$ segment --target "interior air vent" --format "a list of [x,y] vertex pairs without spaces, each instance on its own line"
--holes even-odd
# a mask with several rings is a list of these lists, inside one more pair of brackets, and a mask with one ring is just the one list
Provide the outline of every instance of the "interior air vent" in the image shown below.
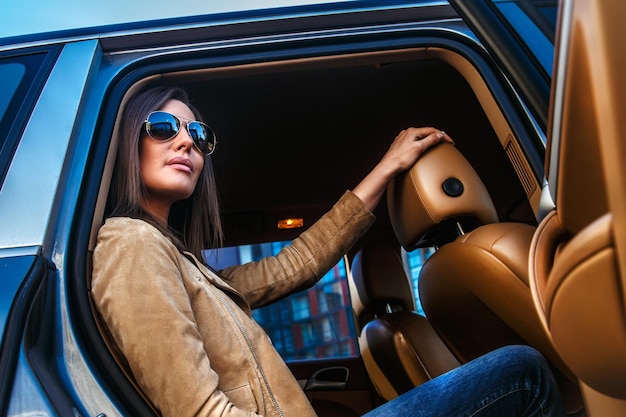
[[518,144],[513,140],[511,134],[507,138],[507,143],[505,149],[507,155],[513,166],[524,189],[528,197],[530,197],[536,189],[537,184],[525,162],[521,157],[521,151]]

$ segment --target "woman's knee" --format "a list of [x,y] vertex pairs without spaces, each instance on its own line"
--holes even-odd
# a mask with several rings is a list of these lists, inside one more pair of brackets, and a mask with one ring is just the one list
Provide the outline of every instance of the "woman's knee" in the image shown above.
[[548,366],[547,362],[541,353],[531,346],[523,345],[510,345],[498,349],[491,353],[493,360],[503,363],[507,363],[512,366],[520,365],[543,368]]

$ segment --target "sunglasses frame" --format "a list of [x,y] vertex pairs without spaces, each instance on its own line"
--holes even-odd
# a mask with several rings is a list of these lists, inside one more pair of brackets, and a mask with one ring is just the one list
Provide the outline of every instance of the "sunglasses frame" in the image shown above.
[[[173,139],[180,133],[182,124],[184,124],[188,134],[195,146],[203,155],[208,156],[214,152],[217,144],[217,138],[215,133],[212,128],[205,123],[197,120],[190,120],[180,117],[168,112],[160,110],[156,110],[148,114],[144,123],[144,128],[148,136],[157,141],[162,142],[166,142]],[[150,126],[153,124],[149,120],[152,115],[158,113],[162,113],[170,116],[177,122],[177,131],[171,136],[165,139],[154,137],[151,133]],[[188,126],[192,123],[197,123],[202,126],[207,134],[210,133],[213,139],[213,145],[209,153],[202,151],[200,146],[197,142],[197,139],[191,133]]]

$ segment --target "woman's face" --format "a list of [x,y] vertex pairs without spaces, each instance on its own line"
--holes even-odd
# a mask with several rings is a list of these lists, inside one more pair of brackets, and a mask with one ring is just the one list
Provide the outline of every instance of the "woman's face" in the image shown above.
[[[166,222],[170,207],[173,203],[190,197],[194,190],[204,164],[204,156],[195,146],[185,127],[181,126],[180,130],[174,138],[166,141],[158,141],[144,133],[140,141],[140,162],[142,179],[147,190],[148,197],[144,204],[144,208]],[[195,120],[193,112],[184,104],[177,100],[170,100],[159,110],[171,113],[179,118],[183,124],[189,120]]]

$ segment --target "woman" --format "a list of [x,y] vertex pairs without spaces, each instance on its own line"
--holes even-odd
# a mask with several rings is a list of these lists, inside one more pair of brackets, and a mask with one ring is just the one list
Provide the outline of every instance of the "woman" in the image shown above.
[[[399,133],[382,159],[354,190],[346,192],[330,211],[276,256],[215,272],[202,263],[201,249],[220,245],[222,237],[210,155],[215,146],[213,133],[201,121],[182,89],[157,87],[137,93],[126,105],[121,122],[120,146],[109,201],[111,214],[99,232],[95,253],[91,295],[108,330],[117,354],[153,406],[164,416],[311,416],[316,415],[300,387],[262,329],[250,316],[250,309],[273,301],[289,293],[311,286],[350,249],[375,220],[372,213],[391,178],[410,167],[425,150],[443,140],[453,143],[447,135],[435,128],[410,128]],[[562,415],[550,372],[540,355],[530,348],[512,347],[490,354],[426,384],[371,412],[372,416],[388,415]]]

